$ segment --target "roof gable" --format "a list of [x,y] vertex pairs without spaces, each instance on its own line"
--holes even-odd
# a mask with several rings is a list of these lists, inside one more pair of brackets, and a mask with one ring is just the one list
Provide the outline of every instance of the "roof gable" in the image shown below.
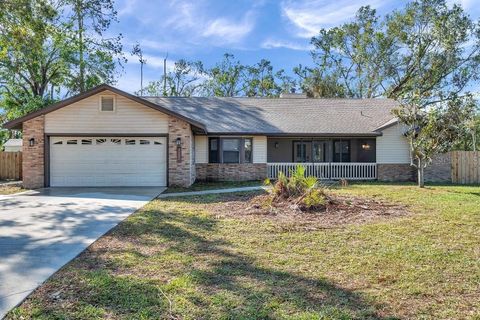
[[3,127],[9,129],[20,129],[23,123],[24,122],[39,116],[44,115],[92,96],[105,91],[109,91],[122,96],[128,99],[130,99],[145,106],[159,111],[171,116],[179,118],[202,130],[206,129],[205,128],[202,122],[197,121],[156,104],[108,85],[106,84],[102,84],[83,93],[71,97],[36,111],[30,113],[22,117],[15,119],[4,124]]

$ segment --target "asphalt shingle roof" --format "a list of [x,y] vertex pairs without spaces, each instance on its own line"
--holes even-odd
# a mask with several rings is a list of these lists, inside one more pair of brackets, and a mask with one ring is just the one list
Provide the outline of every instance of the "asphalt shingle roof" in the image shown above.
[[374,133],[376,129],[395,118],[391,111],[399,105],[393,100],[387,99],[310,99],[288,98],[216,98],[194,97],[190,98],[172,97],[142,97],[142,98],[183,116],[204,124],[208,133],[243,134],[318,134],[345,134],[366,135]]

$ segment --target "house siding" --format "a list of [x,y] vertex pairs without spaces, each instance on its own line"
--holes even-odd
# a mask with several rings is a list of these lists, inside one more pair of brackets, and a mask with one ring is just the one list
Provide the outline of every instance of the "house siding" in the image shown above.
[[252,153],[253,159],[253,163],[266,163],[267,161],[267,137],[265,136],[254,136],[253,139]]
[[410,164],[410,157],[409,144],[407,138],[403,134],[403,130],[401,126],[397,124],[386,129],[382,131],[382,136],[377,137],[376,144],[376,157],[377,163],[382,164]]
[[206,136],[195,136],[195,162],[198,163],[208,163],[208,137]]
[[[139,134],[143,133],[156,134],[164,134],[168,133],[168,122],[169,116],[122,96],[107,91],[89,97],[65,107],[52,112],[45,115],[45,132],[50,133],[90,133],[95,134],[124,133]],[[116,108],[115,112],[100,112],[99,107],[100,97],[106,95],[115,96]]]

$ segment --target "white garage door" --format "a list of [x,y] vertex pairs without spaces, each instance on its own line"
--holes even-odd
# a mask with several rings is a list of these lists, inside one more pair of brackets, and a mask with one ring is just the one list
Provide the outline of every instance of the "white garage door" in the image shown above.
[[107,186],[166,186],[166,138],[162,137],[50,137],[50,186],[90,186],[94,187]]

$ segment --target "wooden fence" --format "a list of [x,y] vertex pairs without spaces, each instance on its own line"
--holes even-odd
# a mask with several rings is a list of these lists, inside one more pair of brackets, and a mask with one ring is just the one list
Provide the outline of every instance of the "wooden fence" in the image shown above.
[[476,184],[480,183],[480,152],[466,151],[455,151],[451,153],[452,173],[452,182],[462,184]]
[[12,179],[13,180],[22,180],[22,152],[0,152],[0,180]]

